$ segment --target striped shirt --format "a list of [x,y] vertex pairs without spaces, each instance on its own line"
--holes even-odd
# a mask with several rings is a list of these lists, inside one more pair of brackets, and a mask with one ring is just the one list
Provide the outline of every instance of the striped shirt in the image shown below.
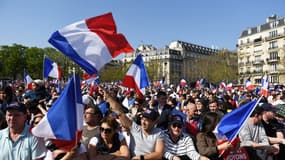
[[171,140],[170,135],[168,130],[167,130],[163,132],[163,137],[165,146],[164,149],[164,158],[165,158],[169,160],[173,160],[171,159],[175,156],[181,156],[186,155],[193,160],[199,160],[200,156],[200,155],[196,150],[193,141],[191,137],[185,133],[182,133],[179,139],[176,143]]

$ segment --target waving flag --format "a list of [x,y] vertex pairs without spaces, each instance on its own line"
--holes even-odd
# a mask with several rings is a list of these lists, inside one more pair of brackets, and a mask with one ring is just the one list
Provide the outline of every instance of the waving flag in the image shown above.
[[250,79],[247,79],[245,83],[245,88],[248,90],[253,90],[254,89],[254,85],[251,83]]
[[134,88],[138,96],[142,98],[144,96],[145,92],[145,87],[148,87],[149,85],[149,81],[147,72],[144,64],[143,59],[141,54],[139,54],[133,63],[130,67],[127,73],[122,82],[122,86],[124,86],[130,88]]
[[183,87],[187,85],[187,82],[183,77],[180,81],[180,85]]
[[61,79],[61,72],[60,67],[57,65],[58,64],[49,59],[45,57],[44,60],[44,78],[48,79],[46,78],[50,77],[60,79]]
[[227,84],[226,89],[227,90],[232,90],[233,84],[231,82]]
[[80,80],[78,76],[73,76],[75,77],[71,78],[68,84],[58,99],[54,103],[47,113],[39,123],[37,126],[32,129],[32,133],[36,136],[41,137],[54,139],[58,140],[57,143],[60,144],[61,140],[67,145],[69,141],[69,143],[74,143],[67,149],[71,149],[79,140],[82,133],[83,123],[83,106],[80,85]]
[[240,130],[251,114],[259,102],[261,98],[258,100],[257,100],[247,103],[244,105],[234,110],[229,113],[225,114],[221,120],[217,125],[214,131],[213,131],[216,136],[218,140],[227,140],[231,141],[236,137]]
[[112,13],[108,13],[103,15],[83,20],[67,26],[53,33],[49,40],[50,43],[73,61],[75,62],[85,70],[89,75],[95,74],[106,64],[123,52],[127,53],[134,51],[126,39],[123,34],[118,34],[116,30],[116,25],[113,18]]
[[262,83],[261,91],[261,95],[263,95],[265,97],[269,96],[268,95],[269,81],[269,76],[267,75],[266,74],[263,78],[261,83]]
[[33,80],[30,76],[25,70],[24,73],[24,82],[27,90],[31,90],[32,88],[32,84]]

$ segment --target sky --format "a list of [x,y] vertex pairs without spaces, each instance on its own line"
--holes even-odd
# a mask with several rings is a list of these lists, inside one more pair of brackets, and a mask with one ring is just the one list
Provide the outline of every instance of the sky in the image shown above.
[[25,46],[42,48],[47,47],[52,47],[48,40],[52,33],[65,26],[84,19],[112,12],[119,33],[123,33],[133,48],[143,44],[152,45],[157,48],[162,48],[173,41],[178,40],[217,49],[225,48],[231,50],[236,50],[237,41],[242,31],[249,27],[253,27],[265,23],[266,18],[274,14],[280,17],[285,17],[285,0],[180,0],[173,1],[169,0],[0,0],[0,45],[7,45],[20,44]]

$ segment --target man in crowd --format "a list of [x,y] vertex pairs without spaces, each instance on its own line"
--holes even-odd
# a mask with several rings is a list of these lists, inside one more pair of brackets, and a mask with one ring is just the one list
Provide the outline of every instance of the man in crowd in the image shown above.
[[45,158],[46,148],[43,139],[33,136],[29,131],[29,127],[26,122],[27,120],[27,111],[25,105],[15,102],[7,105],[6,119],[8,127],[0,131],[0,159],[11,160],[39,160]]
[[121,104],[119,103],[112,97],[110,95],[107,91],[103,90],[107,103],[108,101],[113,112],[115,112],[119,118],[122,126],[128,129],[130,129],[130,133],[131,133],[134,139],[134,145],[129,145],[133,147],[130,148],[131,152],[131,156],[133,160],[139,160],[162,159],[164,147],[163,137],[161,131],[161,129],[154,127],[157,123],[159,116],[158,112],[157,111],[153,109],[149,109],[145,110],[142,114],[141,121],[141,125],[138,125],[134,122],[129,119],[123,111]]

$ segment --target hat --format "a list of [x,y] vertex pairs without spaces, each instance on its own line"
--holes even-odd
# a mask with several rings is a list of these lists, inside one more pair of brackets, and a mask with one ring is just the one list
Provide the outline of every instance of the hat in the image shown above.
[[152,109],[147,109],[143,112],[142,117],[144,117],[154,121],[155,120],[158,118],[159,114],[156,110]]
[[13,103],[8,104],[6,108],[8,110],[12,110],[10,109],[16,110],[20,112],[26,113],[27,112],[26,108],[27,109],[25,105],[21,103],[15,102],[11,102]]
[[277,114],[283,117],[285,117],[285,104],[279,104],[275,106],[275,107],[279,109],[276,113]]
[[180,123],[178,124],[183,124],[183,118],[179,115],[171,115],[171,117],[169,123],[171,124],[175,124]]
[[271,104],[267,103],[263,103],[261,106],[264,110],[265,111],[271,111],[275,112],[279,110],[279,108],[275,107],[274,108]]

